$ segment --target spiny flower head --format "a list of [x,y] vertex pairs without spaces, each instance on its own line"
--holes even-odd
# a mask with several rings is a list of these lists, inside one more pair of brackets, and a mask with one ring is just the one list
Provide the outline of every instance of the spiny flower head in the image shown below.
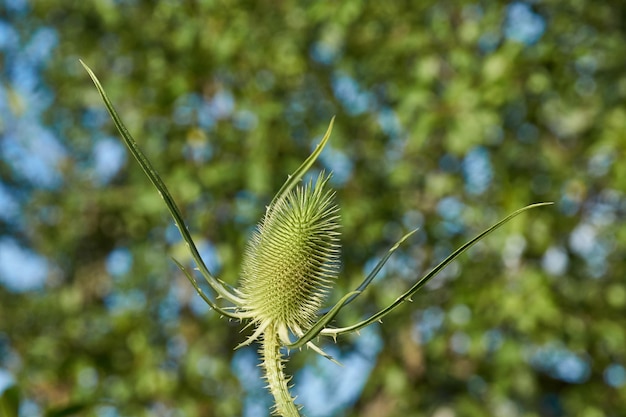
[[242,268],[241,292],[245,307],[261,327],[272,324],[284,332],[287,328],[297,334],[309,328],[313,323],[331,284],[338,274],[340,249],[339,240],[338,207],[333,203],[334,192],[325,189],[329,177],[321,173],[314,185],[310,180],[305,186],[298,186],[276,200],[268,207],[265,215],[248,243],[244,256]]

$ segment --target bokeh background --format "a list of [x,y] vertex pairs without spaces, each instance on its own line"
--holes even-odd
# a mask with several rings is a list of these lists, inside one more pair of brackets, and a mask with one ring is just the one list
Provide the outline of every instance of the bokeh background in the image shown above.
[[354,288],[397,238],[415,226],[421,230],[399,250],[370,289],[338,318],[338,325],[352,323],[385,306],[456,247],[509,212],[536,201],[555,201],[555,205],[522,215],[460,258],[407,304],[363,333],[322,344],[345,365],[341,368],[308,351],[293,353],[287,366],[308,416],[579,416],[626,416],[626,125],[626,3],[622,1],[381,1],[305,2],[90,0],[1,0],[0,11],[0,406],[7,417],[19,406],[19,416],[267,416],[271,401],[260,378],[255,345],[232,351],[250,332],[208,310],[169,257],[191,266],[191,260],[159,196],[125,150],[79,58],[93,68],[130,129],[175,196],[210,270],[235,286],[244,244],[274,193],[318,142],[333,114],[336,120],[331,142],[314,169],[331,170],[342,215],[343,266],[332,299]]

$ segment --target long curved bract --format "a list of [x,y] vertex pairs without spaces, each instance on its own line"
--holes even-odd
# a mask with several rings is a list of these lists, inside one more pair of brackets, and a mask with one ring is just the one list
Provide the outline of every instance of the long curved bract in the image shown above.
[[326,132],[321,141],[316,147],[309,157],[290,175],[289,174],[286,181],[277,193],[268,207],[274,206],[274,203],[282,198],[287,194],[288,194],[315,162],[325,147],[330,137],[332,130],[335,118],[333,117],[330,122]]
[[460,247],[419,280],[407,291],[400,296],[390,305],[367,319],[353,325],[347,327],[331,329],[327,328],[320,331],[320,334],[335,337],[339,335],[357,331],[375,322],[380,320],[405,301],[410,300],[410,297],[420,289],[454,260],[480,240],[523,212],[531,209],[553,204],[550,201],[546,203],[537,203],[522,208],[512,213],[487,229]]
[[81,60],[80,62],[90,76],[96,87],[107,109],[130,152],[137,161],[146,175],[150,180],[166,203],[167,207],[191,253],[202,275],[213,290],[221,297],[235,304],[239,305],[241,302],[240,298],[226,288],[223,283],[213,276],[208,269],[202,259],[194,243],[177,205],[157,172],[143,153],[130,133],[123,123],[117,112],[105,92],[98,79],[91,69]]

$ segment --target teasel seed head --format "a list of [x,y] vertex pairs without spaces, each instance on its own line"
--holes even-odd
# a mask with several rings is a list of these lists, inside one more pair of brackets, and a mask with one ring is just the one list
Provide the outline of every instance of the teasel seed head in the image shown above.
[[285,337],[287,329],[298,335],[311,326],[338,272],[340,262],[339,225],[338,207],[333,202],[334,192],[324,188],[330,177],[321,173],[314,184],[310,182],[303,186],[297,186],[269,206],[264,217],[249,241],[243,258],[241,288],[245,310],[250,312],[260,328],[272,324]]

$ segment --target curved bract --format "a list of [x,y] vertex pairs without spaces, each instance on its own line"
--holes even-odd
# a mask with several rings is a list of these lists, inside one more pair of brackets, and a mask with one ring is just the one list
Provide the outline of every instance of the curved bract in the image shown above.
[[[455,259],[480,240],[523,212],[552,203],[538,203],[519,209],[490,227],[456,250],[387,307],[361,322],[343,328],[329,328],[329,324],[344,307],[349,304],[367,288],[392,255],[416,230],[409,232],[395,243],[355,290],[345,295],[333,306],[319,313],[325,298],[331,290],[339,269],[339,221],[338,208],[333,201],[334,193],[327,188],[329,176],[321,173],[315,182],[311,181],[302,186],[300,180],[313,165],[329,140],[334,118],[324,136],[311,155],[287,179],[272,201],[248,244],[243,261],[241,287],[233,290],[211,274],[201,258],[178,208],[164,183],[123,123],[94,73],[80,61],[93,81],[126,145],[165,202],[202,275],[214,294],[205,294],[190,273],[178,262],[174,260],[202,298],[210,307],[227,317],[246,321],[255,329],[250,337],[238,347],[258,340],[268,386],[275,399],[275,413],[290,417],[299,416],[300,412],[289,392],[289,378],[284,375],[284,359],[281,354],[281,347],[296,348],[307,346],[328,359],[333,360],[311,341],[319,335],[335,336],[356,331],[381,319],[406,301]],[[229,305],[220,305],[216,302],[221,298]]]

